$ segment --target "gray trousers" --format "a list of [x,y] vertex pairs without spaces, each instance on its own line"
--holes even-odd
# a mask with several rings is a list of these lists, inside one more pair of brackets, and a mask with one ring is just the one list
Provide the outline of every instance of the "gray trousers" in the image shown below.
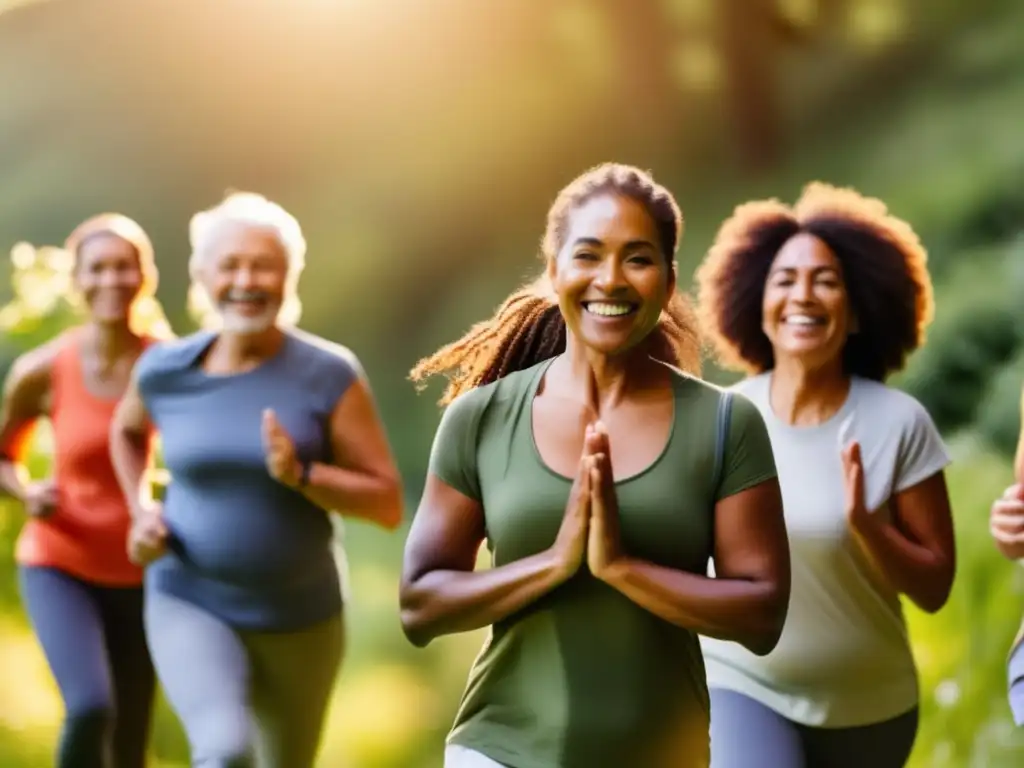
[[157,674],[169,703],[184,727],[190,746],[192,768],[313,768],[318,750],[325,716],[343,654],[344,628],[341,616],[295,632],[260,632],[236,630],[199,607],[166,594],[148,590],[146,597],[145,620],[148,642]]
[[910,756],[916,736],[918,723],[918,708],[888,720],[864,726],[844,728],[819,728],[793,723],[757,701],[736,692],[720,689],[711,689],[711,768],[903,768]]

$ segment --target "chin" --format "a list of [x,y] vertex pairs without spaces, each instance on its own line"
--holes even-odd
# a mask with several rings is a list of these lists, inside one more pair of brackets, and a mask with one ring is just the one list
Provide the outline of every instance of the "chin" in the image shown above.
[[637,348],[638,344],[628,339],[618,339],[614,340],[606,339],[587,339],[582,339],[584,347],[589,351],[595,353],[608,357],[619,357],[631,353]]
[[128,313],[123,309],[106,311],[102,310],[91,312],[91,318],[96,324],[106,326],[116,326],[123,325],[128,322]]
[[254,335],[262,333],[273,327],[276,319],[276,315],[272,315],[256,317],[246,317],[229,313],[222,316],[222,331],[239,335]]
[[826,347],[816,346],[812,347],[792,347],[776,349],[775,358],[782,356],[796,361],[807,369],[817,369],[828,365],[842,355],[841,350],[837,352]]

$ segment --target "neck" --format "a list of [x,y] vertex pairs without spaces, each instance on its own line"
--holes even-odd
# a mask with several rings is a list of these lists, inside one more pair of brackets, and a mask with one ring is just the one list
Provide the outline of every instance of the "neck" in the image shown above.
[[279,348],[284,336],[279,328],[273,326],[264,331],[250,334],[240,334],[228,332],[221,332],[215,344],[217,356],[221,364],[228,368],[243,367],[248,364],[264,360],[272,356]]
[[569,333],[567,337],[566,353],[567,373],[572,383],[572,388],[581,388],[585,405],[599,416],[622,401],[628,392],[637,388],[651,375],[654,364],[642,344],[620,355],[611,356],[597,353],[581,344]]
[[770,392],[770,404],[775,415],[783,421],[793,426],[812,426],[825,422],[838,411],[846,401],[850,387],[850,378],[842,370],[841,360],[833,361],[824,366],[809,368],[794,361],[777,358],[775,366],[771,373]]
[[112,364],[118,360],[127,352],[137,347],[139,339],[131,330],[126,320],[118,323],[104,323],[90,322],[85,327],[84,337],[85,343],[89,351],[102,366]]

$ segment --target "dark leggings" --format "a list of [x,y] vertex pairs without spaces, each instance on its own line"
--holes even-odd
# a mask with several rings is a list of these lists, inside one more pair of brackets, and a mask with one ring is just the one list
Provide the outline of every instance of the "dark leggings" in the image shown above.
[[711,768],[903,768],[910,756],[916,736],[918,721],[917,708],[889,720],[865,726],[842,728],[826,728],[810,727],[792,722],[757,701],[736,692],[720,689],[711,689]]
[[55,763],[55,768],[144,768],[156,681],[143,631],[143,589],[102,587],[86,583],[54,568],[24,567],[19,570],[22,599],[63,699],[65,715]]

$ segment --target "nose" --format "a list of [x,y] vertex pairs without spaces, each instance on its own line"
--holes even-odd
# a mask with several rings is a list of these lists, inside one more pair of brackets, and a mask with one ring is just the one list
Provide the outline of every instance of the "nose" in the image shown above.
[[612,257],[606,259],[601,265],[594,281],[596,286],[605,293],[613,293],[625,286],[624,277],[621,264],[619,259]]
[[99,272],[98,281],[99,287],[103,289],[111,289],[120,287],[121,281],[118,270],[114,269],[104,269]]
[[247,267],[241,267],[234,271],[232,282],[232,286],[236,289],[241,290],[248,290],[254,285],[254,278],[253,271]]
[[790,293],[791,299],[800,303],[810,303],[813,299],[813,279],[807,276],[802,276],[794,280]]

